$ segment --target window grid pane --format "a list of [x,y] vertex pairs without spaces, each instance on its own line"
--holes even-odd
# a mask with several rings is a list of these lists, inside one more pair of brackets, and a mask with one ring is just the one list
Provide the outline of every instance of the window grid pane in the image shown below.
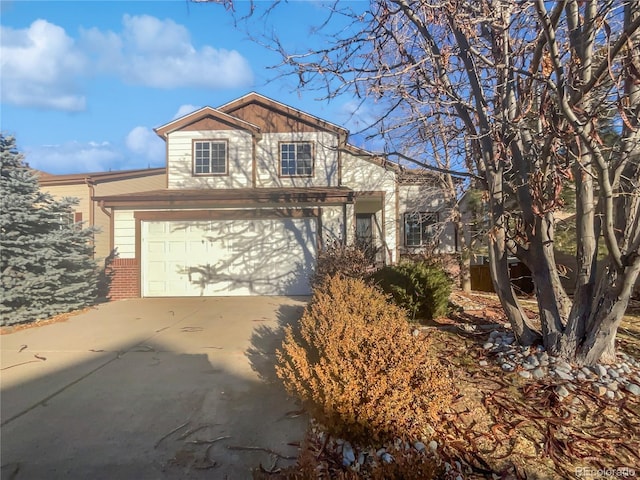
[[289,144],[281,144],[281,174],[284,176],[311,176],[313,172],[313,168],[312,147],[311,143],[291,143]]
[[434,225],[437,221],[438,216],[437,213],[422,212],[405,214],[405,246],[416,247],[423,246],[433,242],[435,232]]
[[194,147],[195,162],[194,163],[194,174],[226,174],[226,142],[213,142],[207,141],[205,142],[195,142]]

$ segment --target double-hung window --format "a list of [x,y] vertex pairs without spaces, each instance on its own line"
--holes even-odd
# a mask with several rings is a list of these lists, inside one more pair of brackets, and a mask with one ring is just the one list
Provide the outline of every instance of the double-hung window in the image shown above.
[[280,143],[280,162],[281,160],[280,170],[282,176],[313,176],[313,151],[312,144],[308,142],[297,142],[293,143]]
[[193,147],[194,165],[194,175],[227,175],[227,141],[194,141]]
[[419,247],[433,244],[435,238],[436,228],[438,221],[438,214],[434,212],[413,212],[409,213],[405,213],[404,222],[405,246],[410,247]]

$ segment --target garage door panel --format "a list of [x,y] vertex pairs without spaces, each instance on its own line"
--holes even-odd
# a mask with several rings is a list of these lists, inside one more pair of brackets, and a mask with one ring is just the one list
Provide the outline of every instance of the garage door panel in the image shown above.
[[208,296],[231,295],[304,295],[309,293],[308,277],[315,263],[317,230],[315,218],[301,219],[284,219],[229,220],[211,221],[188,224],[184,222],[143,222],[143,296]]

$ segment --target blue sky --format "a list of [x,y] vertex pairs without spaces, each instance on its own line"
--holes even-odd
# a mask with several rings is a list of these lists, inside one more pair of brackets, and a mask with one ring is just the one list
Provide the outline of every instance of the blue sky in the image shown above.
[[[206,104],[215,108],[252,90],[355,131],[361,124],[352,114],[356,104],[352,99],[343,97],[330,103],[316,100],[318,92],[296,90],[295,77],[273,80],[278,73],[267,68],[278,63],[278,56],[248,39],[246,33],[234,27],[232,16],[220,5],[191,3],[185,0],[128,2],[120,1],[49,1],[45,2],[2,0],[0,26],[1,129],[3,133],[15,135],[20,149],[32,167],[53,173],[70,173],[164,166],[164,142],[152,132],[155,128]],[[280,6],[269,26],[254,22],[254,28],[273,28],[291,49],[300,50],[315,46],[309,32],[313,23],[321,20],[323,11],[319,2],[299,1]],[[363,8],[367,3],[360,2],[356,7]]]

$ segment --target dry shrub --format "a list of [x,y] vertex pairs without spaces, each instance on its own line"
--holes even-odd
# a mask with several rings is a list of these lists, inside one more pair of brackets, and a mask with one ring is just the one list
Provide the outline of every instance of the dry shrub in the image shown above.
[[375,270],[375,265],[373,260],[366,250],[356,245],[347,245],[336,239],[318,253],[315,273],[311,283],[315,286],[322,284],[325,280],[333,277],[339,274],[347,277],[356,278],[364,278]]
[[422,438],[443,407],[449,404],[452,394],[452,383],[448,371],[430,355],[430,341],[413,337],[403,309],[389,303],[384,295],[375,288],[358,279],[336,276],[315,289],[312,299],[298,325],[287,327],[281,350],[277,351],[278,361],[276,370],[289,393],[301,399],[311,414],[326,427],[329,433],[356,442],[384,441],[399,437],[413,439]]

